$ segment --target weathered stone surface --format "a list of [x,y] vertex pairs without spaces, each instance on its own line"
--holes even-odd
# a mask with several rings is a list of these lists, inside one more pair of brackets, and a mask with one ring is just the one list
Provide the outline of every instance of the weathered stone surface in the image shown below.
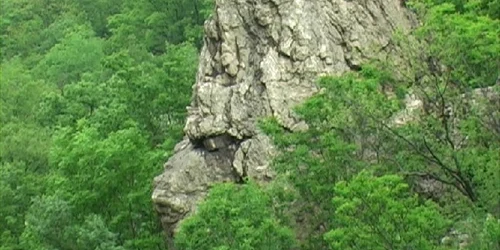
[[164,173],[156,178],[153,199],[166,230],[172,232],[180,220],[193,211],[199,201],[206,194],[210,184],[222,181],[237,181],[246,176],[265,181],[274,175],[268,166],[273,153],[270,140],[258,132],[256,122],[260,117],[273,116],[285,127],[291,130],[307,129],[306,125],[295,117],[291,108],[318,91],[315,81],[318,75],[333,74],[337,75],[347,71],[359,69],[359,65],[368,59],[385,54],[392,32],[396,29],[408,30],[412,26],[411,18],[398,0],[217,0],[214,16],[205,22],[205,43],[201,52],[199,69],[185,128],[186,139],[179,144],[175,154],[166,164]]
[[235,154],[233,165],[238,175],[242,177],[248,177],[257,180],[264,181],[272,179],[276,174],[269,168],[269,164],[272,157],[276,152],[270,140],[267,136],[258,134],[253,138],[243,141]]
[[152,196],[157,212],[162,215],[161,220],[166,230],[173,232],[175,228],[176,223],[188,213],[193,210],[200,199],[203,198],[211,184],[216,182],[237,181],[233,168],[233,162],[236,149],[236,145],[229,146],[214,152],[210,152],[204,149],[196,148],[187,138],[177,145],[174,154],[165,165],[165,170],[163,174],[155,178],[155,188]]

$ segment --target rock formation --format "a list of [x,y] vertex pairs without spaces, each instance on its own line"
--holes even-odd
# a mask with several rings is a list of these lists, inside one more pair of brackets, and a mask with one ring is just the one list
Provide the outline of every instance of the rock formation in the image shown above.
[[164,173],[155,178],[154,191],[152,197],[165,229],[169,234],[174,233],[179,222],[195,210],[198,203],[202,200],[213,183],[230,181],[238,182],[247,177],[263,181],[273,179],[273,171],[268,167],[274,152],[270,139],[260,133],[256,125],[259,118],[273,116],[285,127],[290,130],[307,129],[307,125],[297,119],[290,109],[318,91],[315,82],[318,76],[328,74],[338,75],[350,70],[358,70],[362,62],[380,55],[389,53],[391,35],[396,29],[409,30],[412,25],[411,17],[399,0],[217,0],[213,16],[205,22],[205,37],[196,81],[185,127],[185,138],[175,147],[175,154],[166,162]]

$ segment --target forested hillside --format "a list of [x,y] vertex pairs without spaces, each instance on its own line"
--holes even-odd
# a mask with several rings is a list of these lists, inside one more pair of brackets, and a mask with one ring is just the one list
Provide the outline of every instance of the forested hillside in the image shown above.
[[[391,61],[374,61],[355,72],[339,77],[324,77],[317,82],[324,90],[296,109],[309,126],[309,131],[293,133],[284,129],[273,119],[262,120],[261,127],[282,151],[272,165],[279,175],[270,185],[262,186],[248,179],[242,184],[225,183],[214,187],[195,215],[183,222],[175,240],[176,248],[181,250],[320,249],[443,249],[500,250],[500,0],[421,0],[403,2],[419,16],[422,26],[410,37],[394,35],[393,43],[403,49],[411,68],[397,70]],[[0,250],[132,250],[167,249],[164,233],[151,202],[152,181],[171,154],[174,146],[183,136],[186,108],[190,102],[202,41],[203,23],[214,7],[212,0],[0,0],[1,69],[0,90]],[[406,106],[406,96],[414,96],[423,102],[423,110],[404,123],[392,122]]]
[[196,0],[96,0],[0,0],[1,11],[0,152],[0,250],[27,249],[164,249],[162,231],[151,204],[151,183],[154,176],[160,172],[176,141],[181,139],[186,107],[189,102],[195,75],[204,19],[211,9],[210,3]]

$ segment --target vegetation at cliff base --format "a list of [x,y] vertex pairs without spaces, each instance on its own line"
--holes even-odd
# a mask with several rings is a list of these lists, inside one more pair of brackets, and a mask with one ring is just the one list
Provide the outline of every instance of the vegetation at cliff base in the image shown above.
[[[278,175],[272,183],[263,186],[249,179],[243,184],[230,183],[216,184],[194,214],[181,224],[173,244],[180,250],[294,250],[437,249],[500,250],[500,0],[417,0],[403,2],[420,18],[421,26],[408,37],[396,33],[392,42],[400,48],[411,66],[397,71],[390,61],[372,61],[358,71],[319,79],[320,92],[295,109],[309,127],[308,131],[290,132],[272,118],[262,120],[260,127],[274,142],[280,152],[271,164]],[[182,139],[187,107],[190,101],[202,42],[204,21],[214,8],[212,0],[0,0],[0,250],[135,250],[166,249],[165,236],[151,202],[151,183],[173,151],[173,146]],[[421,102],[422,108],[411,112],[406,109],[409,101]]]
[[221,184],[212,190],[207,200],[198,208],[197,215],[187,219],[182,225],[179,233],[176,237],[176,245],[179,249],[194,250],[207,250],[216,249],[220,250],[241,249],[267,249],[286,250],[296,248],[296,242],[292,230],[280,224],[279,220],[273,215],[272,208],[272,197],[268,194],[259,188],[257,184],[251,182],[245,185],[239,186],[229,183]]

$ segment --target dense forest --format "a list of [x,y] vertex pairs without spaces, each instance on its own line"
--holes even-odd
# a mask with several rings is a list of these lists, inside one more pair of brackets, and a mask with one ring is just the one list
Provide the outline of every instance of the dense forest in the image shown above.
[[211,7],[210,3],[196,0],[14,0],[1,0],[1,34],[0,173],[0,249],[164,249],[162,231],[151,204],[151,185],[153,177],[161,172],[162,166],[176,142],[181,139],[186,107],[189,103],[197,65],[198,50],[201,45],[202,25]]
[[[418,0],[404,3],[419,16],[421,25],[411,37],[394,34],[393,42],[402,50],[411,67],[394,73],[392,62],[374,61],[353,72],[340,77],[324,77],[317,82],[325,90],[295,109],[311,127],[308,131],[293,133],[284,129],[274,119],[263,119],[260,125],[282,151],[272,164],[279,177],[266,186],[247,179],[244,184],[221,184],[214,187],[195,215],[182,222],[175,241],[177,249],[195,250],[306,249],[443,249],[500,250],[500,59],[500,0]],[[213,0],[1,0],[0,150],[0,250],[98,250],[167,249],[161,226],[151,203],[152,181],[183,135],[182,129],[194,82],[203,35],[203,23],[213,9]],[[403,110],[408,95],[421,97],[426,108],[419,118],[396,126],[389,121]]]

